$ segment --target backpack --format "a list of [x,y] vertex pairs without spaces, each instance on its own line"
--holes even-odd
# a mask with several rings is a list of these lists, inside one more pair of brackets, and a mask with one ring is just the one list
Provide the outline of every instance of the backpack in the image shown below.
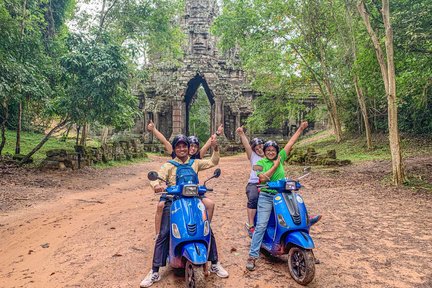
[[172,160],[167,161],[177,167],[176,174],[176,185],[189,184],[198,184],[199,182],[198,176],[197,174],[192,167],[192,165],[194,162],[194,160],[190,158],[189,163],[183,164],[181,164]]

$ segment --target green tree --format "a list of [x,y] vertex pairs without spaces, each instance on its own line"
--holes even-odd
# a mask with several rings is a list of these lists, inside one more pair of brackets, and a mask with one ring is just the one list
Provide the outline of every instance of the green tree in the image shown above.
[[383,24],[385,32],[385,47],[386,59],[377,34],[372,27],[368,12],[363,1],[359,1],[358,8],[359,12],[364,21],[366,28],[375,48],[377,58],[380,68],[388,102],[388,125],[390,148],[392,159],[393,180],[396,185],[401,185],[404,180],[404,172],[402,159],[398,123],[398,117],[395,70],[394,58],[393,33],[390,17],[390,9],[388,0],[382,0],[382,12]]
[[70,35],[68,42],[69,53],[63,56],[61,60],[65,84],[65,92],[52,99],[51,106],[51,115],[61,118],[57,125],[23,160],[24,161],[36,152],[46,142],[53,132],[63,127],[69,122],[76,123],[81,126],[88,123],[98,123],[124,129],[132,126],[138,107],[137,98],[132,95],[129,85],[129,70],[123,49],[116,44],[105,34],[99,34],[98,37],[89,38],[82,35]]
[[2,24],[0,49],[1,75],[1,90],[0,95],[2,106],[1,112],[2,141],[0,153],[5,141],[5,130],[7,125],[17,130],[15,153],[20,154],[20,136],[23,125],[23,119],[28,119],[29,123],[34,118],[41,119],[41,114],[44,108],[44,104],[54,94],[59,85],[57,76],[59,71],[57,58],[59,42],[57,38],[62,29],[66,13],[73,8],[72,1],[68,0],[58,1],[54,4],[50,1],[36,0],[29,0],[17,1],[12,0],[8,1],[0,1],[0,20]]
[[[332,68],[332,64],[336,57],[335,41],[336,25],[332,24],[335,20],[336,13],[330,14],[332,6],[324,1],[250,1],[225,1],[222,15],[215,21],[214,32],[222,37],[222,48],[229,49],[240,47],[240,56],[243,66],[252,78],[254,87],[264,95],[259,97],[276,98],[279,104],[284,106],[281,111],[275,111],[276,108],[262,112],[257,111],[266,108],[262,101],[256,106],[257,112],[260,116],[253,122],[264,121],[280,127],[285,116],[274,117],[276,113],[271,112],[283,113],[287,110],[304,109],[301,105],[293,105],[296,101],[295,97],[302,98],[318,91],[328,109],[338,142],[341,138],[341,128],[337,106],[337,91],[334,87],[334,78],[335,72]],[[303,91],[302,87],[310,87],[309,91]]]
[[191,105],[189,113],[189,134],[197,136],[201,141],[206,141],[210,136],[210,117],[211,113],[210,108],[210,104],[204,89],[201,85],[197,91],[196,97]]

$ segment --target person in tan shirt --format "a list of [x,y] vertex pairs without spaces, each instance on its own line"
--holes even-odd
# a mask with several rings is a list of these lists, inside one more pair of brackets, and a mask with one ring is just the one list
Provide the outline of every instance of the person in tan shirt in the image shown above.
[[[190,159],[203,159],[205,155],[210,148],[215,145],[216,137],[223,133],[223,125],[221,124],[218,128],[215,134],[211,135],[211,136],[207,141],[204,146],[200,149],[199,145],[199,141],[197,137],[193,136],[188,136],[189,144],[189,148],[188,152]],[[176,158],[176,155],[174,147],[158,129],[156,129],[155,125],[150,119],[147,126],[147,130],[153,134],[164,146],[165,150],[173,159]],[[162,196],[157,206],[155,217],[155,239],[160,232],[161,219],[163,210],[165,205],[165,200]],[[206,207],[209,219],[211,221],[214,211],[215,205],[214,201],[209,198],[203,198],[203,203]]]
[[[191,167],[198,173],[199,171],[208,169],[218,165],[220,157],[219,150],[217,144],[217,142],[212,140],[213,152],[210,159],[195,159]],[[158,173],[159,176],[166,181],[171,185],[175,185],[176,181],[176,175],[177,167],[170,163],[166,161],[161,167]],[[179,144],[175,148],[176,157],[172,160],[174,161],[183,164],[189,163],[190,159],[188,152],[189,149],[186,143],[180,142],[176,142]],[[154,188],[155,193],[164,191],[166,187],[165,182],[160,180],[150,181],[150,185]]]
[[[159,268],[165,265],[169,250],[170,226],[169,222],[170,212],[169,207],[170,201],[165,201],[162,215],[160,232],[157,237],[155,244],[154,251],[152,268],[140,284],[140,287],[149,287],[155,282],[159,281],[161,277],[159,273]],[[174,161],[182,164],[189,163],[190,159],[188,153],[190,144],[188,138],[183,135],[177,135],[174,139],[172,144],[175,155]],[[212,230],[211,232],[211,241],[208,259],[212,264],[209,271],[217,274],[220,278],[225,278],[229,276],[228,272],[224,269],[218,260],[216,241]],[[216,139],[212,142],[213,152],[211,158],[207,160],[199,159],[195,159],[192,167],[197,174],[199,171],[211,168],[217,165],[220,157]],[[164,180],[168,180],[169,185],[175,185],[177,167],[168,162],[163,164],[158,173],[159,177]],[[165,191],[166,187],[166,183],[161,180],[150,181],[150,183],[156,193]],[[206,198],[202,198],[203,202]]]

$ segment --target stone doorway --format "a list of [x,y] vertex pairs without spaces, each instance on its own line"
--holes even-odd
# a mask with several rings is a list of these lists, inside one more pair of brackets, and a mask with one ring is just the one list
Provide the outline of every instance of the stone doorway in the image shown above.
[[[216,127],[214,127],[214,121],[211,121],[211,119],[214,119],[215,111],[215,98],[213,93],[206,81],[198,72],[187,84],[186,93],[185,91],[184,99],[186,111],[185,127],[186,131],[186,135],[190,135],[195,131],[190,131],[190,114],[193,103],[196,99],[198,91],[200,86],[202,86],[204,90],[210,105],[209,130],[210,135],[215,131]],[[203,141],[206,139],[199,139]]]

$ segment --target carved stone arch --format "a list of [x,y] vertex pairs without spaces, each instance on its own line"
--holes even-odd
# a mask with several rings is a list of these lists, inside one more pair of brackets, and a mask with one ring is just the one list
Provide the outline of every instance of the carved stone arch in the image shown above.
[[[183,102],[185,103],[185,127],[186,135],[190,135],[189,128],[189,124],[191,104],[197,95],[197,91],[200,86],[203,87],[210,105],[211,109],[211,114],[214,115],[215,111],[215,97],[213,92],[210,88],[204,76],[197,72],[193,78],[188,81],[184,96]],[[213,126],[210,122],[210,129],[213,130]]]

